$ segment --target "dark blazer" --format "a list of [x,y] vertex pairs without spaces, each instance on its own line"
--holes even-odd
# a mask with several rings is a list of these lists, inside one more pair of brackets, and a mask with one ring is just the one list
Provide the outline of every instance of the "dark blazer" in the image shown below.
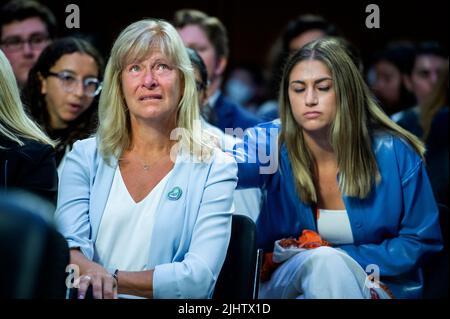
[[3,137],[0,137],[0,175],[0,190],[5,189],[13,189],[17,188],[25,190],[35,194],[47,200],[56,206],[58,179],[54,153],[54,149],[49,145],[42,144],[36,141],[25,139],[22,141],[26,144],[20,147],[18,144]]
[[233,102],[221,93],[218,98],[214,106],[214,110],[216,117],[215,123],[211,123],[219,128],[225,132],[225,128],[241,128],[244,130],[250,127],[256,126],[256,125],[264,121],[258,117],[237,104]]
[[427,152],[425,153],[426,165],[427,170],[434,193],[437,202],[444,204],[448,207],[450,203],[449,178],[449,138],[448,134],[449,120],[449,107],[444,107],[433,118],[428,137],[426,141],[426,146]]

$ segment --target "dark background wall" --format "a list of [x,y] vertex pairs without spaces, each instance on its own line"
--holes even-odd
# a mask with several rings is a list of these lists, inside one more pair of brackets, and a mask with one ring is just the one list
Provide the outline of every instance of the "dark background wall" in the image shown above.
[[[145,17],[152,17],[170,20],[177,9],[186,8],[196,8],[218,17],[223,21],[229,32],[231,52],[230,59],[230,67],[238,63],[250,63],[263,67],[270,48],[288,20],[302,13],[313,13],[320,14],[337,25],[347,39],[360,48],[363,58],[367,58],[373,52],[392,40],[438,40],[448,49],[448,0],[407,1],[403,0],[354,0],[350,1],[336,0],[211,0],[136,0],[118,1],[94,0],[41,0],[41,2],[49,6],[57,16],[63,35],[71,34],[76,29],[66,29],[65,20],[68,14],[64,11],[68,4],[74,3],[80,6],[81,28],[75,31],[94,36],[96,44],[103,53],[107,55],[114,39],[123,28],[130,23]],[[381,25],[380,29],[366,29],[365,22],[368,13],[364,12],[369,3],[377,4],[380,8]]]

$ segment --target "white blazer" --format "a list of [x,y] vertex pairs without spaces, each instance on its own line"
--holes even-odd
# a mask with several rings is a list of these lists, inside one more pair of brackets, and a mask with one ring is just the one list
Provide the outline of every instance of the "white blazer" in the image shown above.
[[[161,199],[157,210],[150,248],[149,268],[154,269],[153,292],[155,298],[210,298],[226,255],[231,232],[231,217],[233,213],[233,196],[237,181],[237,164],[233,158],[217,149],[209,163],[196,163],[190,160],[188,156],[179,155],[163,192],[165,198]],[[117,164],[117,159],[111,160],[110,166],[104,161],[98,150],[96,138],[92,137],[75,143],[71,152],[68,154],[60,180],[57,207],[55,215],[57,227],[67,240],[70,248],[78,247],[88,259],[95,260],[95,243],[101,219],[109,194]],[[181,194],[175,194],[181,189]]]

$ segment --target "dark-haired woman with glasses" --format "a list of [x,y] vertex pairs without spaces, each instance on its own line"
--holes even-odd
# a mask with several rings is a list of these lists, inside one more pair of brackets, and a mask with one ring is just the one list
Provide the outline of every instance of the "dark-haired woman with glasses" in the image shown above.
[[93,46],[83,39],[69,37],[56,40],[45,49],[30,72],[28,80],[23,92],[24,101],[32,115],[53,140],[57,140],[56,157],[59,173],[62,169],[65,155],[71,148],[73,143],[77,140],[88,137],[95,130],[97,123],[97,102],[94,98],[100,93],[103,62],[101,56]]

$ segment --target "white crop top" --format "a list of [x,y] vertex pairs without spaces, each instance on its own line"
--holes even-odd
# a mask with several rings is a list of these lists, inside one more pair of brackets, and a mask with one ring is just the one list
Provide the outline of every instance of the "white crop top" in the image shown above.
[[331,210],[319,209],[319,217],[317,223],[319,233],[322,238],[323,239],[335,245],[349,244],[353,244],[354,241],[351,227],[348,215],[346,210]]

